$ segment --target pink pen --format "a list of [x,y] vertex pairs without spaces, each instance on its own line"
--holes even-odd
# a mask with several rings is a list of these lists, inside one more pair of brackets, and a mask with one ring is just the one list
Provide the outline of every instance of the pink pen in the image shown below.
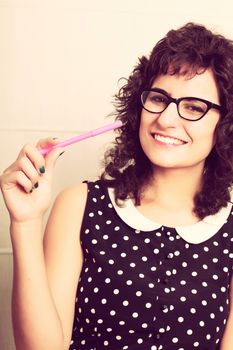
[[58,144],[54,145],[54,146],[41,149],[40,152],[42,155],[46,155],[48,153],[53,149],[59,147],[65,147],[74,143],[84,140],[88,138],[93,137],[106,132],[112,130],[116,128],[120,128],[123,124],[121,121],[117,121],[115,122],[96,129],[92,130],[76,136],[74,137],[61,142]]

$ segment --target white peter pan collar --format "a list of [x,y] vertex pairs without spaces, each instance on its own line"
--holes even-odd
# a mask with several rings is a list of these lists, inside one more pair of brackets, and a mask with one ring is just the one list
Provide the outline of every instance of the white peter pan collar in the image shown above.
[[[216,234],[219,230],[227,221],[227,219],[230,214],[232,207],[232,203],[228,203],[227,207],[222,208],[217,214],[208,216],[203,219],[203,220],[191,225],[183,226],[176,226],[175,228],[177,232],[183,239],[189,243],[198,244],[203,242],[207,240]],[[145,217],[144,215],[140,213],[134,205],[132,200],[128,199],[124,201],[124,206],[120,207],[116,204],[114,196],[114,190],[109,187],[108,191],[112,204],[115,210],[120,217],[125,223],[131,227],[136,230],[149,232],[158,229],[164,225],[153,221]]]

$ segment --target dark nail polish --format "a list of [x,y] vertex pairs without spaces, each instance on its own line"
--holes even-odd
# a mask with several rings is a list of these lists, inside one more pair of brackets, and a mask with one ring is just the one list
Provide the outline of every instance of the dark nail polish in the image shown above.
[[37,181],[34,185],[35,190],[37,187],[38,189],[39,184]]
[[28,192],[31,193],[33,192],[33,188]]
[[45,167],[43,165],[39,170],[41,174],[45,173]]

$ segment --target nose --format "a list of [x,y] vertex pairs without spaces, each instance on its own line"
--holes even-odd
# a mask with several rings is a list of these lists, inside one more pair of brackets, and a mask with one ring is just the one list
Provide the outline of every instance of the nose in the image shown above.
[[160,113],[157,119],[157,122],[164,128],[173,127],[177,127],[179,124],[180,126],[181,119],[178,113],[177,105],[173,102],[171,102],[164,111]]

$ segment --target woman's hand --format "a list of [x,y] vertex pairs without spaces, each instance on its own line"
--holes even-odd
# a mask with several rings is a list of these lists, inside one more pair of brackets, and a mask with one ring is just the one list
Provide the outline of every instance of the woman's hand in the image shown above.
[[25,145],[19,154],[15,162],[4,171],[0,178],[0,187],[9,213],[12,220],[16,222],[24,222],[36,219],[41,218],[44,213],[49,206],[51,195],[51,184],[54,166],[62,150],[61,148],[57,148],[48,153],[44,158],[39,151],[42,148],[56,145],[58,141],[50,138],[48,139],[44,139],[39,141],[36,147],[29,145]]

